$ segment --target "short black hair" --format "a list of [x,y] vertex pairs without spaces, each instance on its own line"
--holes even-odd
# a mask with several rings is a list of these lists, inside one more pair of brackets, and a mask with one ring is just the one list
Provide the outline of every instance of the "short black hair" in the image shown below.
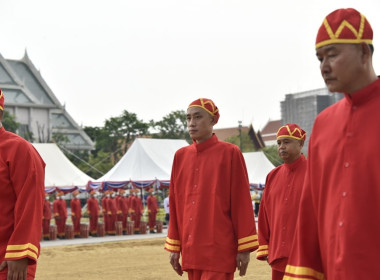
[[371,44],[369,44],[369,47],[371,51],[372,56],[374,52],[374,46]]

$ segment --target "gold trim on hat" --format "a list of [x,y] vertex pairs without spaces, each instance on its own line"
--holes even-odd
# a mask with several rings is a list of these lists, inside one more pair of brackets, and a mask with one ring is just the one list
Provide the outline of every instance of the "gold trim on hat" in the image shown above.
[[[353,43],[358,43],[365,42],[369,44],[372,44],[372,39],[362,39],[362,38],[364,31],[365,23],[366,19],[364,15],[360,13],[361,17],[361,20],[359,30],[356,30],[354,26],[346,20],[343,20],[342,22],[337,29],[335,33],[333,31],[326,17],[323,22],[323,23],[330,38],[329,40],[325,40],[316,44],[316,49],[329,44],[340,43],[344,43],[348,44]],[[346,26],[356,37],[356,39],[340,39],[339,37],[341,33]]]

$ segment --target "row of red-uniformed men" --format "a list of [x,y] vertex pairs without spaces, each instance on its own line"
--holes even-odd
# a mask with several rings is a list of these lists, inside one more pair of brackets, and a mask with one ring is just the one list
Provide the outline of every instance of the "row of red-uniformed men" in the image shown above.
[[[87,201],[87,210],[89,218],[89,230],[91,236],[97,236],[98,226],[98,219],[101,213],[104,221],[105,229],[105,233],[109,235],[116,235],[116,222],[120,221],[122,225],[122,231],[125,235],[127,231],[127,223],[128,219],[134,222],[134,234],[140,233],[140,222],[144,209],[143,204],[139,195],[139,190],[135,189],[130,190],[131,196],[129,196],[125,190],[121,189],[117,192],[111,191],[105,191],[101,203],[102,213],[100,211],[100,207],[95,191],[90,191],[90,197]],[[57,229],[58,238],[65,238],[65,234],[67,213],[66,201],[61,197],[65,194],[62,192],[58,192],[53,203],[53,213]],[[79,192],[75,190],[72,194],[73,198],[70,203],[74,237],[80,237],[81,226],[80,221],[82,214],[80,201],[78,198]],[[153,193],[153,189],[150,189],[147,199],[148,222],[150,233],[155,233],[156,217],[158,210],[157,200]],[[43,236],[45,240],[49,240],[50,222],[52,216],[50,203],[48,194],[46,194],[43,215]]]

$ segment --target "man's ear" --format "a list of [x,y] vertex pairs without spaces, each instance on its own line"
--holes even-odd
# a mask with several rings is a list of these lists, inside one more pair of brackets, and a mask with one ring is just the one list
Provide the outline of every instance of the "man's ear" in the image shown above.
[[211,116],[211,122],[214,126],[216,123],[216,116]]
[[360,43],[360,50],[362,54],[362,57],[364,61],[368,61],[371,57],[372,53],[370,48],[368,44],[364,42]]
[[301,149],[304,145],[305,141],[304,140],[299,140],[300,142]]

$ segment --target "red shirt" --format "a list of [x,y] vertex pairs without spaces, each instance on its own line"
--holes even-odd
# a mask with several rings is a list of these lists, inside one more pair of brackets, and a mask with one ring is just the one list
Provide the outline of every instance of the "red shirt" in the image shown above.
[[81,213],[81,204],[79,199],[75,198],[73,198],[70,203],[71,211],[71,216],[75,216],[77,218],[81,218],[82,214]]
[[194,269],[230,273],[236,270],[236,256],[238,252],[255,250],[258,246],[253,209],[251,202],[247,172],[244,159],[238,147],[231,144],[219,141],[214,133],[211,138],[200,144],[194,144],[180,149],[175,153],[170,182],[170,222],[165,249],[172,252],[182,252],[182,270]]
[[380,175],[379,171],[380,161],[378,153],[380,130],[379,122],[380,118],[380,78],[377,81],[354,93],[352,97],[346,95],[344,99],[324,110],[317,118],[314,124],[309,144],[308,165],[301,202],[295,240],[286,270],[286,279],[298,279],[302,277],[313,279],[342,279],[346,280],[367,279],[380,279],[380,272],[377,259],[380,246],[380,225],[378,218],[380,211]]
[[152,195],[149,195],[147,199],[147,204],[148,212],[156,214],[158,210],[158,206],[156,197]]
[[51,204],[49,200],[45,200],[44,202],[43,211],[43,219],[45,219],[50,220],[51,218]]
[[[6,131],[2,126],[0,129],[0,262],[25,258],[29,258],[29,264],[34,265],[28,267],[28,274],[34,275],[35,271],[35,264],[39,255],[43,213],[44,193],[45,164],[33,146],[28,142],[22,138],[12,133]],[[6,268],[0,274],[7,274]]]
[[129,199],[126,197],[121,197],[120,201],[120,205],[122,214],[127,215],[129,211]]
[[285,163],[272,170],[267,176],[264,193],[261,201],[259,214],[258,225],[259,248],[257,252],[257,258],[260,260],[266,260],[267,255],[269,264],[277,270],[284,271],[287,263],[294,235],[300,200],[307,164],[306,158],[302,154],[297,160],[289,164]]
[[67,209],[66,202],[65,200],[60,198],[61,199],[58,199],[54,200],[53,204],[53,208],[54,216],[55,217],[59,216],[61,219],[67,218]]
[[90,215],[98,215],[100,210],[99,207],[98,200],[95,198],[94,197],[90,197],[87,201],[87,211],[89,214]]

